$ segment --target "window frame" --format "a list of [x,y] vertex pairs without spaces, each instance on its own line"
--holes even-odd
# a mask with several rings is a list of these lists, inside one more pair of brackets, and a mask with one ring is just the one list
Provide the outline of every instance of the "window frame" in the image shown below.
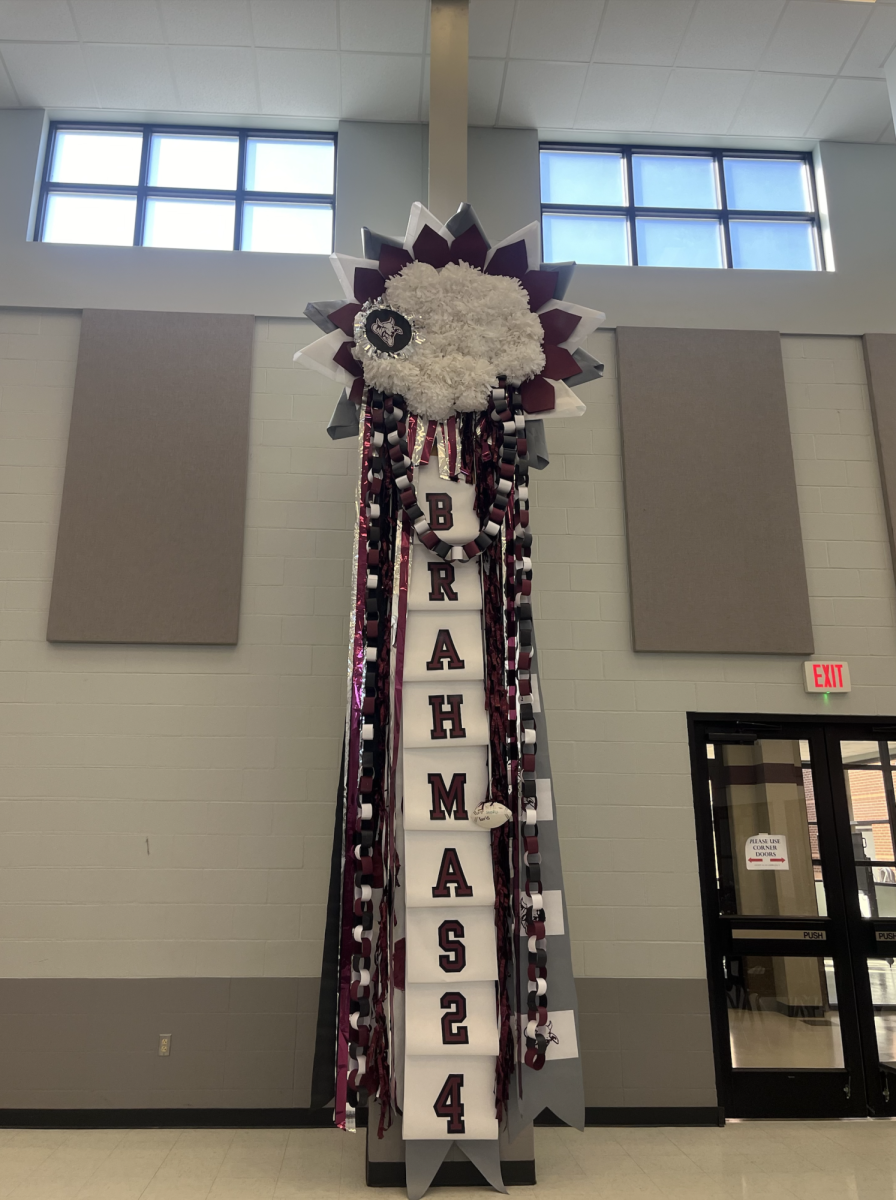
[[[224,200],[235,203],[233,251],[242,251],[243,216],[245,203],[286,203],[298,206],[312,204],[330,208],[333,216],[329,254],[334,250],[337,158],[337,133],[329,133],[215,126],[71,121],[50,122],[42,171],[39,198],[34,228],[34,242],[44,242],[48,198],[54,194],[136,197],[133,246],[144,247],[146,204],[148,199]],[[153,134],[208,137],[213,136],[238,138],[237,185],[234,190],[158,187],[147,184]],[[248,140],[253,138],[286,141],[331,141],[334,149],[333,191],[328,193],[271,192],[245,189],[245,177]],[[73,131],[96,132],[141,133],[142,143],[138,183],[126,185],[53,182],[50,177],[58,133]],[[101,245],[106,243],[78,243]]]
[[[730,221],[755,219],[808,225],[812,227],[817,263],[814,273],[827,271],[812,152],[788,151],[765,151],[646,145],[624,145],[562,142],[540,142],[539,147],[539,169],[541,151],[567,151],[581,153],[612,153],[622,155],[627,204],[621,206],[556,204],[541,202],[541,221],[543,238],[545,215],[602,216],[625,217],[630,256],[629,266],[639,267],[636,222],[639,217],[668,217],[716,219],[721,225],[723,252],[722,270],[749,270],[762,268],[734,268],[732,260]],[[714,162],[718,184],[720,208],[685,208],[637,206],[634,201],[633,155],[641,154],[661,156],[707,158]],[[806,167],[811,208],[799,213],[791,211],[732,209],[728,207],[724,160],[732,158],[798,161]]]

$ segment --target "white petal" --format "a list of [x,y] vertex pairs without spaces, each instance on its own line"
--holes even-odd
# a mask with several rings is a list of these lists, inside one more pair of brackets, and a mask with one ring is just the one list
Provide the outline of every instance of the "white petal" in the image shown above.
[[539,314],[556,309],[579,315],[581,319],[567,340],[559,344],[564,348],[571,352],[580,345],[605,321],[606,317],[603,312],[571,303],[564,300],[550,300],[538,310]]
[[555,405],[553,410],[530,415],[533,419],[581,416],[586,412],[586,406],[572,390],[564,383],[558,380],[549,380],[555,392]]
[[518,230],[492,247],[487,254],[485,266],[487,267],[491,259],[499,248],[521,241],[525,241],[528,264],[528,270],[537,270],[541,262],[540,235],[540,226],[538,222],[533,222]]
[[423,227],[427,225],[450,243],[452,239],[444,224],[420,202],[415,202],[412,206],[403,245],[408,252],[413,255],[413,246]]
[[353,385],[355,377],[333,361],[333,355],[338,352],[339,347],[342,343],[352,341],[341,330],[337,329],[314,341],[294,355],[294,360],[349,388]]
[[[354,272],[357,267],[363,267],[378,270],[378,262],[374,260],[353,257],[338,253],[330,254],[330,260],[347,300],[355,301],[354,286]],[[385,279],[383,285],[385,289]]]

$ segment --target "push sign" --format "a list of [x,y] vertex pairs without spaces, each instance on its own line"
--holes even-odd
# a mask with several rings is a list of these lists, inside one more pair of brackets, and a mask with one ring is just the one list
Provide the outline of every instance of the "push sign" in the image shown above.
[[851,687],[848,664],[842,661],[808,661],[803,663],[805,689],[807,693],[850,692]]

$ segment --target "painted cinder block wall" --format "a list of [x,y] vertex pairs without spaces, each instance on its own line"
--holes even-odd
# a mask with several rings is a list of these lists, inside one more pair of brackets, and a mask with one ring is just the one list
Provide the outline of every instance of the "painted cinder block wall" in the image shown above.
[[[336,294],[329,266],[323,259],[27,244],[28,218],[44,114],[0,112],[0,1015],[0,1107],[307,1106],[334,806],[343,715],[355,449],[325,436],[336,389],[292,364],[292,353],[315,334],[298,315],[306,301]],[[611,330],[594,335],[590,349],[607,364],[605,379],[585,387],[586,417],[549,426],[551,467],[532,479],[540,675],[551,734],[589,1106],[715,1105],[685,714],[689,711],[820,712],[823,701],[803,694],[798,662],[788,658],[633,654],[630,639],[614,348]],[[46,622],[82,306],[170,308],[173,295],[186,310],[256,312],[246,549],[240,643],[234,648],[60,646],[45,642]],[[591,267],[579,271],[571,298],[607,310],[611,323],[782,329],[791,426],[817,654],[848,658],[855,688],[824,711],[896,715],[894,589],[859,340],[863,330],[896,331],[892,278],[896,257],[890,199],[896,186],[896,147],[821,146],[838,271],[824,276]],[[419,128],[370,126],[341,129],[338,245],[354,253],[359,223],[399,233],[425,178],[425,143]],[[537,214],[537,135],[530,129],[471,133],[471,198],[498,237]],[[388,148],[389,187],[376,186],[377,144]],[[173,1036],[170,1059],[156,1055],[161,1032]]]
[[[313,332],[304,320],[258,320],[253,377],[249,497],[240,643],[235,649],[49,645],[45,633],[79,326],[77,313],[6,309],[0,315],[0,999],[7,1036],[0,1042],[0,1106],[306,1105],[344,699],[354,447],[325,437],[333,389],[290,359]],[[550,426],[551,467],[534,479],[535,589],[540,645],[539,677],[549,722],[576,975],[579,981],[589,1105],[709,1105],[715,1102],[685,716],[687,710],[812,712],[824,702],[803,694],[797,659],[633,654],[630,643],[613,333],[600,332],[589,348],[606,363],[605,379],[586,387],[587,416]],[[782,342],[817,649],[849,658],[855,691],[830,700],[829,712],[896,713],[895,599],[859,339],[788,336]],[[171,1062],[155,1055],[160,1031],[174,1033]]]

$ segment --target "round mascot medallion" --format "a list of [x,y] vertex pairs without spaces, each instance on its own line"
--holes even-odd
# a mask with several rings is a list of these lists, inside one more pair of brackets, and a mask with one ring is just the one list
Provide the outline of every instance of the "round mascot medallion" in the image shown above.
[[414,319],[398,309],[381,301],[367,302],[355,318],[354,325],[355,340],[363,355],[370,359],[405,359],[422,339],[418,334]]

